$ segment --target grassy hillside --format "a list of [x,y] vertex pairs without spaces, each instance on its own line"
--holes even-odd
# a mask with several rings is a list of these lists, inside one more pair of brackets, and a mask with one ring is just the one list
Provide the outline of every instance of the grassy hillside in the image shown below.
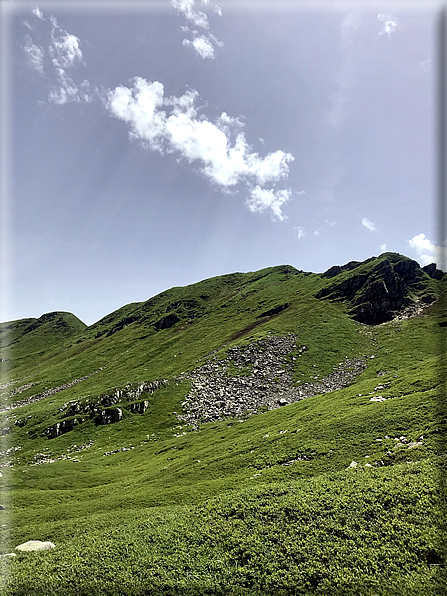
[[[408,301],[389,321],[375,326],[355,321],[354,306],[361,303],[369,286],[374,288],[384,262],[408,271],[406,257],[389,253],[331,274],[311,274],[284,266],[214,278],[183,288],[173,288],[145,302],[129,304],[88,327],[66,312],[1,325],[10,335],[0,353],[2,372],[1,520],[2,553],[12,553],[17,545],[30,539],[54,542],[54,550],[1,557],[3,593],[16,596],[28,594],[89,595],[210,594],[317,594],[412,595],[444,593],[444,494],[441,483],[444,460],[442,440],[447,422],[443,404],[444,366],[440,351],[447,319],[443,297],[443,283],[417,268],[415,282],[408,282]],[[218,415],[249,393],[258,405],[236,416]],[[210,422],[203,422],[197,404],[217,413]],[[340,287],[356,290],[342,296]]]

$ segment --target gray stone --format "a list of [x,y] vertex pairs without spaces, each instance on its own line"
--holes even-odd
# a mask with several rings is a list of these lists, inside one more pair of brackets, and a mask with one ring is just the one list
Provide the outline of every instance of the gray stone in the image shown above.
[[56,548],[54,543],[48,541],[44,542],[37,540],[31,540],[17,546],[16,549],[23,552],[40,551],[44,551],[49,550]]

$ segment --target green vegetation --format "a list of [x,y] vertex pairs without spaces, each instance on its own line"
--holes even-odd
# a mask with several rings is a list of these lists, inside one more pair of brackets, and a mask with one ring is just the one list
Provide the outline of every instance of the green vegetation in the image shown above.
[[[438,300],[413,317],[368,327],[350,318],[350,302],[314,298],[320,290],[353,275],[348,270],[331,279],[282,266],[247,274],[237,273],[170,290],[146,302],[127,305],[87,328],[69,312],[1,324],[3,403],[20,406],[0,413],[2,428],[10,431],[1,436],[2,464],[1,490],[0,532],[2,553],[12,553],[17,545],[28,540],[52,541],[56,549],[0,558],[5,596],[43,595],[72,596],[223,595],[270,596],[311,595],[415,596],[445,594],[445,508],[443,439],[447,424],[447,415],[442,403],[444,363],[440,353],[447,318],[441,292],[443,283],[424,276],[419,295],[438,294]],[[217,420],[196,427],[176,419],[191,385],[186,374],[214,358],[225,359],[229,348],[288,333],[295,333],[298,345],[288,358],[295,387],[323,378],[348,357],[364,359],[367,368],[349,386],[258,414]],[[121,410],[121,421],[105,425],[79,411],[69,414],[70,403]],[[119,396],[114,404],[101,406],[102,397],[162,379],[168,381],[152,391],[144,390],[135,399]],[[64,420],[80,420],[71,430],[51,440],[45,430]],[[230,364],[224,374],[245,380],[254,367]],[[389,253],[363,263],[356,271],[367,274],[382,258],[406,259]],[[27,399],[65,384],[65,388],[34,401]],[[130,408],[131,403],[146,402],[144,414]],[[273,315],[264,314],[286,303],[291,305]],[[385,401],[370,401],[379,394]]]

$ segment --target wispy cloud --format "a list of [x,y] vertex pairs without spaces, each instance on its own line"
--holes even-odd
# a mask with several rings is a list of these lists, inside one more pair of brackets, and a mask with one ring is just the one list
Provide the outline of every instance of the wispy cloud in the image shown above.
[[29,63],[32,68],[42,75],[44,74],[44,56],[45,52],[43,48],[38,46],[34,44],[31,37],[27,34],[25,37],[25,43],[23,48],[27,57]]
[[[78,85],[66,71],[84,62],[79,38],[59,27],[56,17],[52,15],[46,19],[41,10],[37,7],[30,12],[40,20],[51,22],[51,29],[47,45],[47,51],[42,47],[36,45],[29,34],[25,35],[23,48],[29,63],[39,74],[48,76],[49,85],[48,102],[61,105],[70,102],[90,102],[92,98],[89,81],[84,80]],[[46,54],[51,58],[47,61],[45,73],[44,61]]]
[[[192,30],[187,26],[181,26],[182,31],[192,34],[192,39],[184,39],[182,43],[184,46],[192,48],[201,59],[215,59],[215,47],[223,47],[224,43],[220,41],[208,31],[210,26],[208,17],[205,13],[195,8],[195,0],[171,0],[171,5],[184,16],[187,22],[206,31],[201,33],[196,30]],[[222,10],[216,5],[214,12],[222,17]],[[208,0],[203,0],[203,5],[208,5]]]
[[361,221],[362,225],[371,231],[376,231],[377,228],[376,228],[375,224],[365,217],[363,217]]
[[83,55],[80,46],[80,40],[75,36],[63,30],[59,29],[61,33],[59,36],[56,36],[57,30],[54,26],[51,35],[51,44],[49,50],[53,65],[58,69],[66,69],[80,62],[81,62]]
[[385,252],[387,249],[387,245],[385,244],[381,244],[380,246],[380,250],[383,252]]
[[37,6],[31,11],[36,17],[37,17],[42,20],[44,20],[43,14]]
[[383,26],[378,35],[382,35],[386,34],[390,39],[392,34],[396,29],[398,25],[398,21],[394,18],[389,15],[383,13],[377,14],[377,18],[383,22]]
[[438,266],[444,270],[446,269],[447,253],[447,248],[436,245],[426,237],[424,233],[420,233],[408,241],[410,246],[415,250],[418,259],[422,265],[426,265],[435,262]]
[[421,61],[418,64],[419,68],[421,68],[424,72],[428,72],[430,70],[431,66],[431,60],[429,57],[428,59]]
[[209,29],[209,23],[207,15],[199,10],[195,9],[195,0],[171,0],[171,5],[183,15],[185,19],[194,25],[205,29]]
[[297,235],[298,240],[299,239],[303,238],[307,235],[307,231],[301,226],[295,226],[294,229]]

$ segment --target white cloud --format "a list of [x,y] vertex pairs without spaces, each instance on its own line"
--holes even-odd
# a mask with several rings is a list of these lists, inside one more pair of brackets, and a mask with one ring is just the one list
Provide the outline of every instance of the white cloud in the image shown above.
[[376,227],[374,223],[369,220],[368,218],[364,217],[363,217],[361,221],[362,225],[367,228],[371,231],[376,231]]
[[30,36],[27,34],[25,37],[25,41],[24,50],[27,56],[28,61],[31,66],[38,72],[43,75],[44,73],[44,49],[34,44]]
[[301,191],[295,191],[295,194],[299,195],[303,195],[308,193],[304,190],[299,190]]
[[386,34],[390,39],[392,33],[395,31],[398,24],[398,21],[389,15],[382,13],[377,15],[377,18],[383,22],[383,26],[378,35],[382,35]]
[[53,85],[50,87],[49,96],[48,96],[50,103],[61,105],[71,102],[77,102],[88,103],[92,101],[92,98],[90,90],[90,84],[86,79],[79,85],[75,84],[73,80],[62,70],[58,85]]
[[214,48],[212,44],[206,36],[202,35],[194,38],[193,41],[186,39],[183,40],[183,45],[192,47],[200,57],[204,59],[209,58],[214,59],[215,55]]
[[221,8],[217,5],[215,5],[214,10],[214,11],[218,16],[222,16],[222,12]]
[[54,36],[55,29],[52,30],[52,43],[49,49],[50,56],[52,57],[52,62],[55,67],[61,69],[66,69],[81,61],[83,56],[80,47],[80,40],[75,36],[64,31],[62,31],[62,35],[58,37]]
[[298,239],[300,239],[306,236],[307,234],[307,232],[303,227],[299,226],[295,226],[294,229],[296,231]]
[[387,245],[385,244],[381,244],[380,246],[380,250],[383,252],[385,252],[387,248]]
[[43,20],[45,20],[43,16],[43,14],[41,10],[36,6],[31,12],[40,19]]
[[280,220],[286,219],[282,212],[281,206],[289,200],[291,194],[289,190],[282,190],[264,189],[259,186],[257,186],[251,190],[250,196],[246,201],[249,208],[252,212],[262,212],[270,208],[274,216]]
[[[194,39],[184,39],[182,43],[185,47],[190,47],[195,50],[196,54],[203,59],[214,59],[215,55],[215,47],[223,47],[223,42],[217,40],[215,36],[208,32],[200,34],[195,30],[191,30],[188,26],[182,25],[180,27],[183,32],[192,34]],[[187,21],[197,27],[207,30],[209,30],[209,21],[206,14],[195,9],[195,0],[171,0],[171,5],[183,15]],[[208,1],[202,2],[207,5]]]
[[209,22],[206,14],[194,8],[195,2],[194,0],[171,0],[171,5],[182,14],[190,22],[196,26],[201,28],[208,29],[209,27]]
[[419,260],[423,266],[435,262],[439,268],[446,270],[447,251],[447,247],[441,247],[436,245],[427,238],[424,233],[420,233],[408,241],[410,246],[414,249],[417,254]]
[[265,189],[261,187],[287,177],[289,170],[288,163],[294,160],[291,154],[279,150],[262,157],[253,151],[241,129],[243,125],[240,119],[228,116],[225,112],[213,122],[199,114],[196,105],[199,95],[196,91],[190,90],[181,97],[164,97],[164,87],[159,81],[149,82],[139,77],[132,80],[133,88],[120,86],[106,92],[104,103],[111,116],[123,120],[129,126],[131,138],[141,141],[146,148],[166,153],[175,153],[189,162],[198,162],[200,166],[200,173],[226,191],[240,183],[246,184],[252,190],[247,203],[251,211],[262,211],[269,208],[278,219],[283,219],[281,205],[290,199],[290,191]]
[[[202,116],[197,118],[197,111],[194,104],[199,96],[196,91],[189,91],[182,97],[164,99],[164,88],[160,82],[149,82],[142,78],[138,77],[133,80],[133,88],[119,87],[107,92],[106,106],[112,116],[122,119],[129,125],[132,137],[148,143],[150,148],[158,150],[176,151],[190,162],[197,160],[203,163],[202,172],[215,183],[223,187],[233,186],[248,178],[261,185],[286,177],[288,173],[288,162],[293,161],[293,156],[280,150],[269,154],[263,158],[251,151],[243,132],[237,132],[235,142],[231,143],[231,125],[239,128],[242,124],[239,119],[230,118],[224,113],[213,123]],[[172,114],[168,111],[172,105]]]

